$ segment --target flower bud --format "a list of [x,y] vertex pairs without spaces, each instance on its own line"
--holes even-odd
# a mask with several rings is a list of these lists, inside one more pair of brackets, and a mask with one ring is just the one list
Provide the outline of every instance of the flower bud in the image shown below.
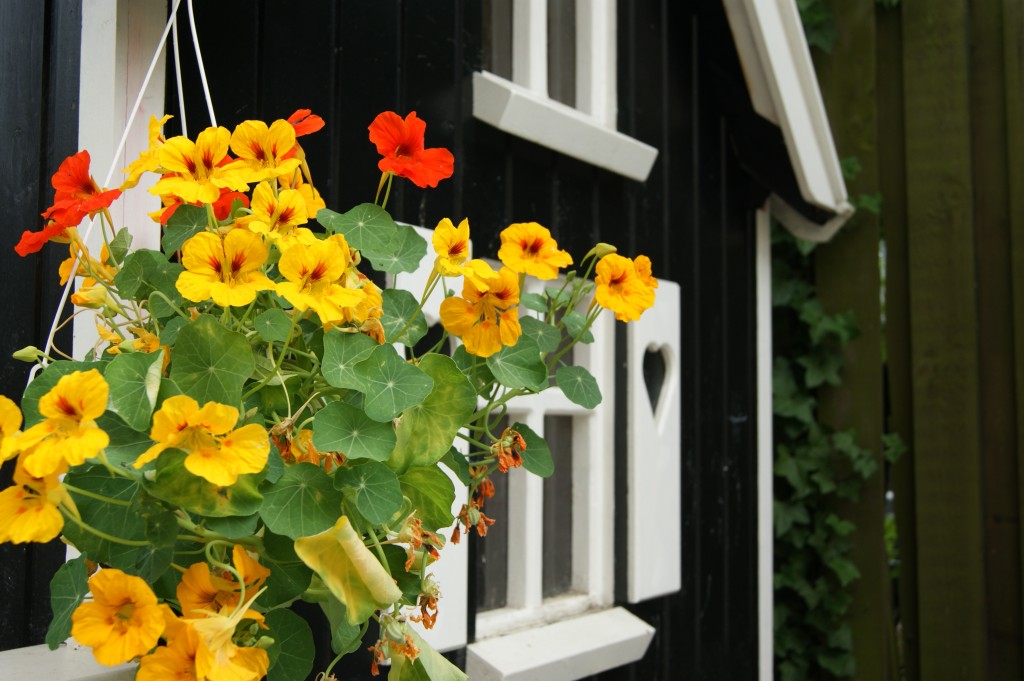
[[46,355],[35,346],[27,346],[13,353],[12,357],[17,360],[25,362],[33,363],[38,361]]
[[584,260],[592,256],[600,259],[612,253],[617,253],[617,248],[614,246],[603,242],[599,242],[584,256]]

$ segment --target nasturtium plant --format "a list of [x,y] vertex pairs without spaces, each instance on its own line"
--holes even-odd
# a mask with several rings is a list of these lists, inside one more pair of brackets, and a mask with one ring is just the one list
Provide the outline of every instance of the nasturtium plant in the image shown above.
[[[375,200],[338,213],[327,209],[314,184],[299,139],[322,128],[322,119],[302,109],[286,120],[242,122],[232,130],[210,127],[192,139],[162,135],[168,116],[150,123],[150,147],[130,166],[120,189],[100,189],[92,178],[85,150],[66,159],[52,180],[57,193],[42,231],[25,233],[15,250],[26,256],[54,242],[70,252],[59,273],[77,284],[72,303],[94,313],[99,340],[84,361],[74,361],[55,348],[25,348],[15,356],[41,365],[19,404],[0,396],[0,460],[12,462],[14,484],[0,492],[0,542],[45,542],[60,536],[83,555],[60,568],[52,583],[53,621],[45,641],[54,649],[70,635],[89,648],[103,665],[138,661],[138,681],[171,678],[298,681],[316,670],[327,680],[339,658],[354,651],[374,626],[373,667],[389,660],[392,679],[465,679],[465,675],[428,645],[410,625],[435,626],[440,592],[431,567],[464,532],[486,533],[485,501],[495,493],[491,477],[520,467],[544,478],[555,471],[544,436],[506,418],[515,399],[555,388],[586,409],[601,402],[594,376],[571,363],[573,345],[593,340],[589,330],[605,308],[626,322],[653,305],[657,283],[644,256],[631,260],[600,243],[572,270],[573,259],[539,223],[514,223],[501,233],[500,269],[469,254],[469,221],[440,218],[429,246],[414,228],[394,222],[386,207],[395,176],[429,188],[451,175],[454,161],[448,150],[424,147],[425,122],[385,111],[369,127],[382,175]],[[153,217],[162,227],[161,250],[131,249],[131,234],[106,209],[146,173],[155,174]],[[320,605],[329,623],[334,663],[313,671],[314,647],[309,626],[288,607],[298,599]],[[422,291],[381,289],[371,276],[415,271],[431,247],[435,261]],[[432,295],[440,299],[441,339],[424,352],[428,330],[424,308]],[[87,216],[99,226],[104,246],[95,256],[78,229]],[[528,277],[543,280],[543,293],[521,294]]]

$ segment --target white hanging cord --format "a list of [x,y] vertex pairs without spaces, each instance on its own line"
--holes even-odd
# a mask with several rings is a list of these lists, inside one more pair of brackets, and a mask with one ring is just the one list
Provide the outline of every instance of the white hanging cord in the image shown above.
[[172,42],[174,62],[179,109],[179,113],[182,136],[188,137],[185,109],[180,61],[178,28],[177,23],[177,16],[176,11],[172,13]]
[[[175,16],[181,0],[174,0],[170,18],[162,34],[132,109],[121,138],[112,159],[111,164],[102,186],[108,186],[119,163],[120,158],[126,144],[127,138],[141,104],[144,95],[173,25]],[[43,354],[48,354],[54,346],[53,342],[58,328],[61,315],[65,307],[75,280],[74,273],[77,269],[79,259],[76,253],[72,261],[71,274],[63,288],[62,294],[49,331],[46,344],[43,349]],[[41,363],[37,363],[30,371],[28,381],[26,385],[30,384],[46,362],[45,357]],[[91,218],[82,238],[83,242],[87,241],[97,221]]]
[[188,0],[187,6],[191,27],[194,46],[201,80],[212,127],[217,127],[217,125],[211,96],[199,43],[193,11],[193,4],[192,0]]

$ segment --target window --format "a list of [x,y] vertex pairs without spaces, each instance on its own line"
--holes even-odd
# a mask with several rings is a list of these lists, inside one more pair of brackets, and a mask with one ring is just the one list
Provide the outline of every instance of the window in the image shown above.
[[485,71],[474,74],[474,116],[506,132],[639,181],[645,181],[657,156],[657,149],[616,131],[616,0],[485,0]]

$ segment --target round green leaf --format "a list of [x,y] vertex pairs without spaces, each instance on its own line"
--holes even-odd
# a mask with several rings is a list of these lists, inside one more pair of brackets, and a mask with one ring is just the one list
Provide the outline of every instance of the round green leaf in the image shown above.
[[50,582],[50,596],[51,610],[53,614],[45,639],[50,650],[55,650],[71,636],[71,615],[89,592],[84,556],[79,556],[61,565]]
[[288,339],[292,321],[288,314],[283,310],[279,308],[270,308],[256,316],[253,321],[254,327],[262,339],[269,342],[277,341],[282,342]]
[[184,465],[186,454],[179,450],[169,449],[160,454],[152,466],[155,472],[153,480],[144,483],[147,492],[158,498],[192,512],[210,517],[239,516],[249,515],[256,512],[263,500],[258,487],[265,477],[265,470],[255,474],[240,475],[235,483],[228,487],[219,487],[189,472]]
[[97,419],[97,426],[107,433],[110,442],[104,451],[107,461],[116,466],[132,463],[147,449],[153,444],[148,434],[148,427],[144,433],[128,427],[121,418],[108,411]]
[[520,304],[524,307],[531,310],[542,313],[546,313],[548,306],[548,299],[543,295],[535,293],[523,293],[520,298]]
[[285,609],[275,609],[266,614],[265,623],[269,629],[268,634],[275,640],[267,654],[271,662],[266,681],[304,681],[313,667],[315,648],[311,631],[306,621],[295,613]]
[[335,485],[356,508],[363,517],[373,525],[383,525],[403,506],[403,495],[396,475],[386,465],[373,461],[356,462],[349,468],[341,468],[335,475]]
[[206,229],[208,220],[208,214],[205,206],[195,206],[184,204],[178,206],[167,222],[161,242],[163,251],[167,254],[171,254],[181,249],[183,243],[196,234]]
[[361,378],[355,373],[354,368],[358,363],[366,359],[377,345],[376,341],[363,334],[346,333],[335,330],[325,334],[323,338],[324,347],[321,368],[324,378],[330,386],[341,388],[349,388],[362,391],[364,386]]
[[469,379],[471,384],[479,395],[486,395],[494,381],[494,377],[485,360],[467,352],[464,345],[459,345],[451,357],[465,376]]
[[487,358],[486,362],[496,379],[504,386],[511,389],[526,388],[538,392],[547,387],[547,368],[540,358],[540,352],[537,342],[526,335],[520,337],[515,346],[506,347]]
[[215,318],[209,315],[203,315],[178,332],[169,376],[183,393],[196,399],[201,405],[209,401],[230,405],[239,405],[242,386],[253,373],[255,364],[249,341],[242,335],[223,328]]
[[433,389],[421,403],[405,410],[399,421],[397,429],[397,441],[388,463],[394,470],[401,471],[416,466],[425,466],[433,464],[442,458],[449,449],[459,430],[476,409],[476,394],[472,386],[453,360],[443,355],[428,354],[420,361],[419,368],[433,380]]
[[377,461],[386,461],[394,447],[396,440],[395,429],[390,422],[380,422],[372,420],[360,409],[341,402],[332,402],[316,413],[313,422],[313,444],[320,451],[340,452],[350,459],[371,459]]
[[128,426],[137,431],[148,431],[160,386],[162,368],[163,350],[151,353],[131,353],[119,354],[109,364],[103,374],[110,387],[109,398],[110,410],[120,416]]
[[561,334],[558,329],[533,317],[526,316],[520,319],[523,335],[532,338],[536,341],[541,352],[549,353],[557,350],[561,341]]
[[332,527],[340,514],[342,493],[334,488],[330,476],[317,466],[309,463],[299,463],[286,467],[279,481],[263,488],[264,501],[260,511],[261,518],[272,531],[293,538],[315,535]]
[[402,493],[409,498],[422,522],[423,528],[432,531],[451,525],[454,519],[451,509],[455,498],[454,486],[450,478],[438,466],[412,468],[399,477]]
[[[71,494],[83,522],[104,533],[122,539],[137,541],[145,539],[145,519],[137,514],[131,503],[139,488],[138,482],[120,477],[113,477],[103,466],[92,465],[85,467],[77,467],[67,474],[65,481],[68,485],[116,501],[111,503],[73,492]],[[65,523],[63,533],[74,546],[89,559],[131,571],[134,565],[138,548],[115,543],[82,529],[78,524],[69,518]]]
[[386,256],[397,231],[396,225],[386,210],[372,203],[365,203],[357,206],[342,215],[328,209],[321,209],[316,216],[317,221],[330,232],[343,234],[350,247],[358,249],[372,261],[377,256]]
[[544,438],[537,434],[525,424],[517,422],[510,427],[520,433],[527,445],[526,449],[522,452],[523,464],[524,469],[542,478],[549,477],[554,471],[554,463],[547,443]]
[[570,401],[588,409],[593,409],[603,400],[598,384],[588,370],[578,366],[563,366],[556,373],[556,383]]
[[586,344],[592,343],[594,339],[592,332],[586,326],[586,318],[578,312],[574,310],[565,314],[563,318],[566,330],[571,338],[578,338],[579,342]]
[[395,274],[403,272],[414,272],[427,252],[426,242],[412,227],[405,225],[398,225],[393,239],[386,252],[369,257],[375,270]]
[[[168,261],[165,255],[157,251],[146,249],[140,249],[127,254],[119,274],[115,275],[114,282],[121,298],[130,298],[140,302],[149,299],[155,291],[159,291],[176,305],[181,302],[182,298],[175,285],[179,275],[184,269],[180,264]],[[175,311],[158,297],[152,297],[150,310],[159,317],[171,316]]]
[[406,409],[420,403],[430,392],[433,386],[433,380],[419,368],[399,357],[394,347],[390,345],[383,345],[374,349],[368,358],[356,366],[355,372],[364,382],[364,410],[371,419],[382,422],[389,421]]
[[389,343],[401,343],[408,346],[412,346],[426,335],[428,329],[425,317],[419,307],[419,301],[408,291],[393,289],[383,290],[383,314],[380,320],[385,332],[385,337]]
[[312,578],[312,570],[295,554],[293,540],[264,529],[263,540],[265,551],[260,561],[271,571],[266,583],[266,589],[258,599],[258,603],[268,608],[291,601],[303,593],[310,585]]

